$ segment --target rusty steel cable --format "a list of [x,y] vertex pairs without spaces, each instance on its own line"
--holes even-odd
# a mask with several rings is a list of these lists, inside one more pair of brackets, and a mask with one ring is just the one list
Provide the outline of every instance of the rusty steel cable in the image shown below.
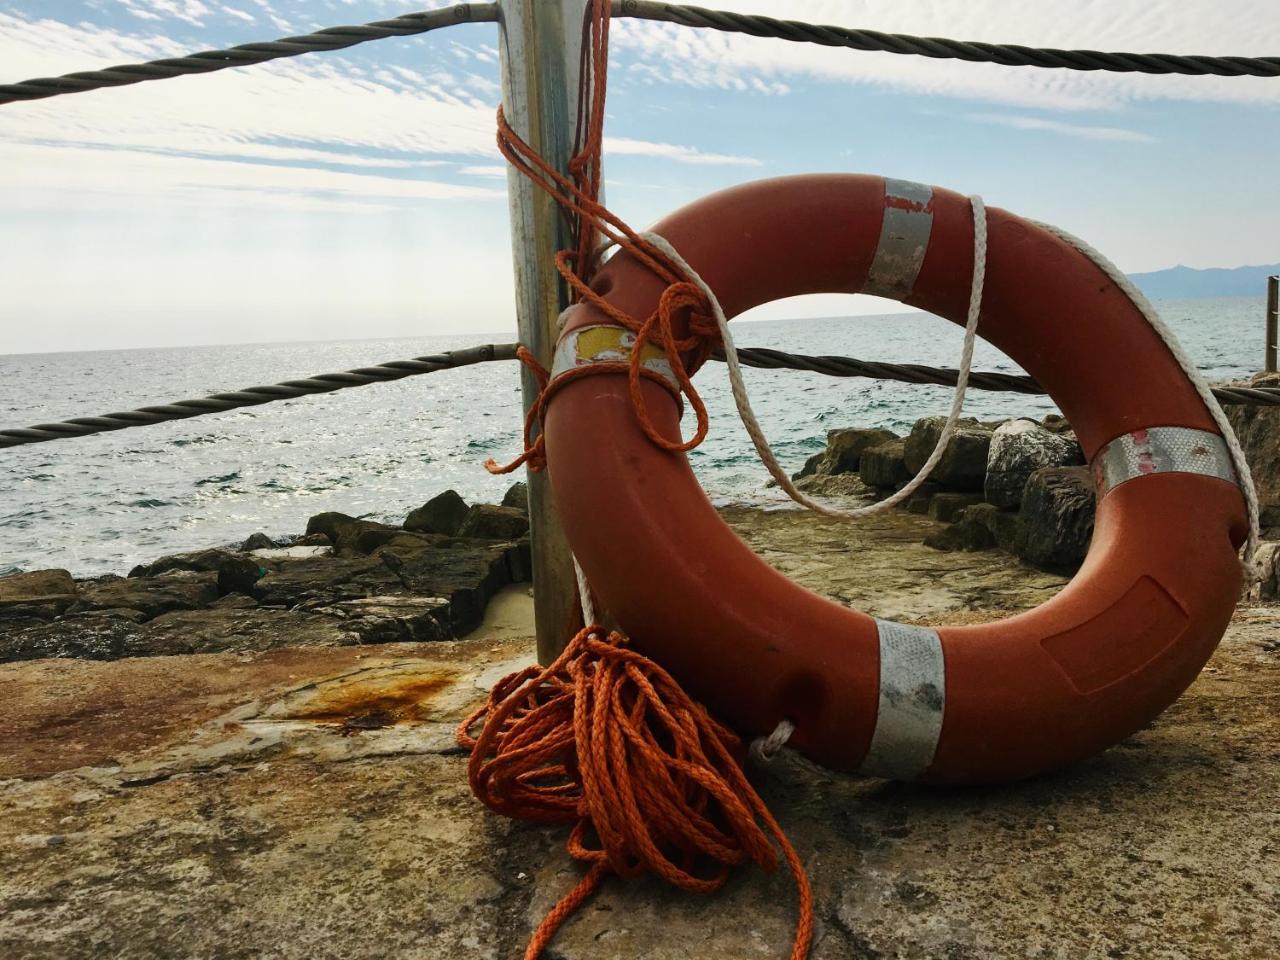
[[208,73],[228,68],[252,65],[313,52],[340,50],[373,40],[416,35],[460,23],[495,22],[498,18],[497,4],[492,3],[474,4],[465,3],[432,11],[412,13],[386,20],[357,25],[331,27],[308,34],[264,42],[253,42],[224,49],[199,52],[181,57],[165,59],[0,85],[0,105],[178,76]]
[[[515,359],[518,343],[482,345],[461,350],[258,387],[129,411],[0,431],[0,449],[155,424],[348,388],[398,380],[403,378],[490,361]],[[764,348],[738,348],[738,359],[743,365],[763,369],[805,371],[836,377],[860,377],[924,385],[955,386],[958,370],[921,365],[866,361],[851,357],[802,355]],[[994,372],[974,371],[970,373],[969,388],[1043,396],[1046,392],[1032,377]],[[1219,402],[1228,405],[1280,405],[1280,387],[1219,386],[1212,389]],[[723,353],[715,350],[710,357],[723,362]]]
[[1068,50],[907,35],[827,25],[816,25],[792,20],[648,0],[619,0],[615,5],[615,16],[673,23],[690,27],[866,51],[1018,66],[1127,73],[1273,77],[1280,76],[1280,57],[1220,56]]

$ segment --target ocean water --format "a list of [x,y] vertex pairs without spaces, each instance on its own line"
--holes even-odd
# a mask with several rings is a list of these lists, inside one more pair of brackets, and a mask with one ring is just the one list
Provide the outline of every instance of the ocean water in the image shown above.
[[[447,487],[468,498],[495,502],[514,478],[489,476],[481,465],[490,455],[503,462],[517,454],[522,411],[514,363],[494,363],[183,421],[89,437],[0,450],[0,573],[61,566],[80,576],[125,571],[135,563],[172,552],[237,542],[259,530],[274,536],[301,533],[309,516],[329,509],[391,522]],[[11,427],[118,410],[447,350],[481,342],[506,342],[512,335],[466,336],[0,356],[0,425]],[[827,429],[846,426],[882,426],[901,431],[921,416],[946,412],[950,389],[793,372],[747,370],[753,404],[785,467],[794,470],[823,445]],[[960,330],[924,313],[735,324],[738,345],[954,366],[960,353]],[[1252,373],[1260,364],[1263,340],[1263,302],[1259,297],[1162,302],[1157,305],[1209,379]],[[711,412],[712,434],[689,458],[704,487],[716,502],[779,503],[734,411],[723,364],[709,363],[696,379]],[[983,419],[1052,412],[1047,398],[971,391],[965,412]],[[1016,365],[991,346],[979,344],[974,368],[1020,373]]]

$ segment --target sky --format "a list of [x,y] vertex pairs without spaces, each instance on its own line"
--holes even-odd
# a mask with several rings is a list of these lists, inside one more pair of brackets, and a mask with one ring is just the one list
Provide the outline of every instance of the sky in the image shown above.
[[[498,27],[476,24],[264,65],[0,107],[0,353],[502,332],[515,328],[505,171],[492,139],[500,91]],[[857,171],[940,184],[1032,218],[1056,223],[1088,239],[1130,273],[1174,266],[1223,267],[1280,261],[1280,79],[1153,77],[1014,68],[823,48],[619,19],[613,27],[605,162],[607,202],[637,228],[706,193],[752,179],[802,172]],[[1280,55],[1280,17],[1273,0],[817,0],[780,4],[766,0],[718,0],[713,6],[886,31],[1055,47],[1239,55]],[[90,69],[395,16],[424,6],[397,0],[0,0],[0,83]],[[814,297],[759,307],[753,318],[883,313],[896,305],[871,297]]]

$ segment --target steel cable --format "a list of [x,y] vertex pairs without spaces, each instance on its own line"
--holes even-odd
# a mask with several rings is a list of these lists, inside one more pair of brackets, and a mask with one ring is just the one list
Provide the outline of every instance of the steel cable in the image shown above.
[[868,51],[1017,66],[1126,73],[1273,77],[1280,76],[1280,57],[1261,57],[1155,54],[1069,50],[924,37],[801,22],[770,17],[646,0],[617,0],[614,16],[674,23],[690,27]]
[[[126,411],[0,431],[0,449],[155,424],[348,388],[398,380],[402,378],[496,360],[510,360],[516,357],[517,344],[483,345],[456,351],[317,376]],[[921,365],[866,361],[851,357],[799,355],[766,348],[738,348],[738,359],[743,365],[763,369],[781,369],[814,372],[833,377],[860,377],[926,385],[955,386],[958,370]],[[971,371],[969,388],[1034,395],[1046,393],[1032,377],[994,372]],[[1221,403],[1241,405],[1280,405],[1280,387],[1213,387],[1213,393]],[[715,351],[711,359],[724,361],[723,352]]]
[[409,14],[392,19],[357,25],[331,27],[309,34],[284,38],[275,41],[247,43],[226,49],[198,52],[186,56],[159,60],[0,85],[0,105],[178,76],[207,73],[320,51],[333,51],[384,38],[411,36],[462,23],[493,22],[498,19],[497,4],[464,4],[432,11]]

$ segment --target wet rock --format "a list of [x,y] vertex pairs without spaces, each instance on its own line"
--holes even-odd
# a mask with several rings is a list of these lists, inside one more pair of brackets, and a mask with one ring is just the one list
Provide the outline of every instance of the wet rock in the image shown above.
[[472,506],[458,532],[461,537],[496,540],[517,540],[529,531],[529,520],[525,513],[515,508],[485,504],[477,504]]
[[1030,419],[1009,420],[993,432],[989,449],[984,486],[984,496],[987,501],[1001,508],[1020,506],[1027,479],[1036,470],[1046,467],[1076,465],[1084,463],[1080,446],[1068,432],[1054,433]]
[[1072,432],[1072,428],[1066,418],[1058,414],[1047,414],[1040,423],[1046,429],[1056,434],[1060,434]]
[[135,631],[126,643],[126,656],[147,656],[203,653],[264,651],[288,647],[313,647],[344,646],[362,642],[359,634],[342,621],[316,613],[256,608],[218,607],[204,610],[175,612],[158,617]]
[[[941,458],[929,476],[930,480],[947,489],[967,491],[982,491],[992,433],[991,429],[969,417],[958,422]],[[904,453],[905,466],[911,475],[918,473],[936,446],[946,421],[945,417],[927,417],[916,422],[905,442]]]
[[817,474],[804,477],[794,484],[800,491],[814,496],[837,497],[868,497],[874,495],[875,491],[864,483],[860,475],[847,473],[837,475]]
[[258,550],[275,548],[279,545],[271,538],[262,532],[258,532],[251,535],[241,544],[239,549],[243,552],[248,552]]
[[118,608],[125,608],[142,612],[148,619],[177,610],[191,610],[207,606],[220,597],[218,572],[173,569],[159,575],[123,578],[116,576],[107,576],[81,582],[79,600],[68,612],[100,611]]
[[1055,570],[1075,570],[1084,559],[1092,536],[1096,501],[1093,479],[1087,466],[1044,468],[1033,473],[1027,483],[1019,516],[1019,528],[1013,551],[1020,557],[1032,563]]
[[94,660],[110,660],[133,655],[139,649],[138,636],[145,627],[125,618],[101,614],[64,618],[48,623],[35,623],[24,627],[0,629],[0,662],[8,662],[52,658],[74,658]]
[[323,533],[312,533],[303,535],[292,539],[280,544],[281,547],[310,547],[333,546],[333,542]]
[[879,446],[900,439],[898,435],[889,430],[876,428],[871,429],[849,428],[829,431],[827,435],[827,446],[823,456],[823,464],[817,471],[833,474],[852,473],[859,471],[863,452],[869,448]]
[[461,496],[454,490],[446,490],[410,513],[405,520],[404,529],[416,532],[451,535],[457,535],[468,515],[468,506]]
[[1018,516],[1016,512],[1002,510],[992,504],[986,503],[979,503],[965,509],[960,519],[964,521],[972,521],[986,528],[993,535],[996,545],[1005,551],[1012,551],[1019,530]]
[[456,540],[444,542],[427,549],[407,550],[385,547],[379,557],[395,570],[405,590],[416,596],[437,597],[448,601],[448,610],[439,614],[452,636],[462,637],[479,625],[489,600],[504,586],[513,581],[512,568],[508,555],[519,550],[519,545],[497,543],[485,545]]
[[910,474],[905,464],[905,441],[897,440],[864,449],[861,454],[859,472],[862,481],[870,486],[885,489],[892,489],[909,479]]
[[932,548],[945,551],[962,551],[971,552],[987,550],[997,545],[995,537],[984,525],[968,519],[962,519],[931,534],[924,539],[923,543]]
[[253,583],[266,572],[258,561],[241,553],[215,548],[188,553],[166,556],[151,563],[134,567],[129,574],[130,579],[152,577],[176,571],[215,573],[219,596],[234,592],[246,593],[250,591]]
[[262,605],[290,608],[305,604],[316,606],[331,605],[338,601],[403,591],[403,583],[394,571],[379,557],[319,557],[282,563],[254,584],[253,594]]
[[[1260,506],[1264,508],[1280,508],[1280,406],[1227,405],[1224,409],[1245,453],[1258,494]],[[1238,385],[1260,387],[1280,387],[1280,374],[1261,373]]]
[[937,484],[930,481],[924,481],[903,506],[909,512],[922,515],[928,514],[931,500],[941,489]]
[[62,613],[77,600],[77,586],[68,571],[61,569],[48,569],[0,577],[0,618],[6,619],[23,618],[49,619]]
[[929,503],[928,514],[932,519],[949,523],[955,520],[969,507],[981,502],[981,496],[977,494],[950,492],[940,492],[933,496]]
[[506,492],[501,502],[501,506],[515,508],[527,514],[528,510],[528,499],[527,484],[521,481],[513,484]]
[[358,539],[361,534],[371,530],[391,530],[395,528],[373,521],[354,518],[338,512],[326,512],[309,518],[306,535],[323,534],[334,547],[339,554],[346,555],[358,552]]
[[[796,481],[801,480],[818,474],[820,468],[825,461],[826,453],[822,451],[807,458],[801,469],[791,475],[791,480]],[[770,484],[776,484],[776,481],[770,481]]]
[[387,595],[342,601],[330,607],[318,608],[314,613],[336,617],[344,622],[342,627],[365,644],[448,640],[454,638],[450,623],[449,602],[446,598],[396,595]]

